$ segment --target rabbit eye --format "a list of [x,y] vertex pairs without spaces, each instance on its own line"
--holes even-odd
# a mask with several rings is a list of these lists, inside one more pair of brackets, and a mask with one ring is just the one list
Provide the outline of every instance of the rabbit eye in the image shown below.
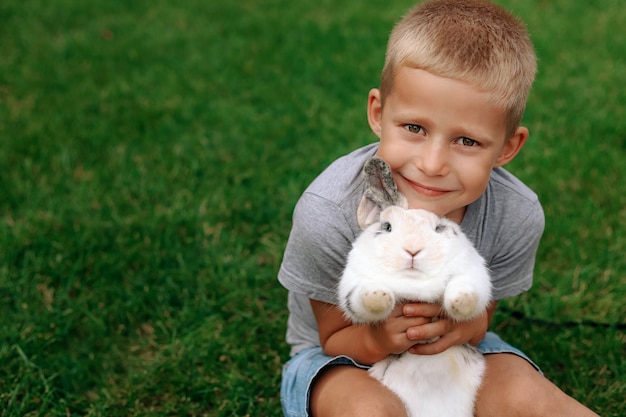
[[435,228],[435,232],[437,233],[441,233],[450,229],[453,236],[458,236],[457,230],[455,228],[448,225],[442,224],[438,224]]
[[389,222],[385,222],[381,223],[381,230],[388,232],[391,232],[392,228],[391,223]]

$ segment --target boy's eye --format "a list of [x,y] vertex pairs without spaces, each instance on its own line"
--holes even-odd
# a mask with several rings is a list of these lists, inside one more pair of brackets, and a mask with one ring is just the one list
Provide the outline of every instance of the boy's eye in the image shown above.
[[457,140],[457,142],[458,144],[469,147],[478,146],[479,144],[478,142],[472,139],[466,137],[462,137]]
[[417,134],[422,134],[424,133],[424,129],[419,125],[413,124],[407,124],[406,126],[405,124],[405,129],[412,133]]

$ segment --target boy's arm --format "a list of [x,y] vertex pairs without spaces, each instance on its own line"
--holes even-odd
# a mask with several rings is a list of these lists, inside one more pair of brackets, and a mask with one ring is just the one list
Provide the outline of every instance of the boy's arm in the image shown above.
[[407,317],[403,315],[401,305],[395,308],[388,319],[384,322],[373,325],[355,325],[345,318],[343,312],[335,305],[311,299],[310,302],[317,321],[321,347],[328,356],[346,355],[358,362],[364,364],[372,364],[387,357],[389,354],[406,352],[415,342],[408,339],[405,332],[408,327],[418,326],[431,320],[423,317]]
[[[392,312],[389,318],[383,322],[372,325],[355,325],[345,318],[342,311],[334,305],[310,299],[310,302],[317,321],[321,347],[328,356],[346,355],[363,364],[372,364],[392,354],[399,354],[408,350],[412,353],[423,354],[439,353],[454,345],[469,343],[475,345],[484,337],[495,310],[496,302],[491,303],[486,313],[473,320],[460,323],[445,318],[432,323],[432,318],[440,314],[442,307],[436,304],[418,303],[409,303],[397,306]],[[438,336],[441,338],[432,343],[418,343]]]

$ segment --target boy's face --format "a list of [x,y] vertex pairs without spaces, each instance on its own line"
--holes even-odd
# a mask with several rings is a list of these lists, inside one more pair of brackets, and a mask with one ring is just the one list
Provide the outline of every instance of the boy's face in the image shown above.
[[493,168],[507,164],[518,153],[528,136],[527,128],[519,127],[511,138],[506,138],[506,124],[503,110],[488,102],[486,94],[460,81],[437,76],[420,69],[401,67],[394,81],[393,89],[387,98],[383,109],[379,90],[375,89],[370,92],[368,103],[368,118],[371,128],[381,141],[377,155],[390,165],[398,189],[407,197],[410,207],[425,209],[458,222],[462,220],[467,205],[479,198],[486,188]]

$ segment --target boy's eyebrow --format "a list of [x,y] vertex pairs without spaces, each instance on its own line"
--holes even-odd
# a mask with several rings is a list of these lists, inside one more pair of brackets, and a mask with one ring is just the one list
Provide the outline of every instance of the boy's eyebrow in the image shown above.
[[[454,130],[461,132],[459,135],[467,136],[472,139],[478,140],[485,143],[488,142],[490,143],[495,141],[493,138],[485,132],[481,132],[481,129],[476,129],[468,128],[464,126],[461,126]],[[469,133],[462,133],[467,132]]]
[[415,122],[413,123],[419,124],[432,125],[433,121],[427,116],[422,115],[418,115],[414,112],[408,111],[397,111],[393,117],[399,121],[403,121],[403,123],[410,123]]

